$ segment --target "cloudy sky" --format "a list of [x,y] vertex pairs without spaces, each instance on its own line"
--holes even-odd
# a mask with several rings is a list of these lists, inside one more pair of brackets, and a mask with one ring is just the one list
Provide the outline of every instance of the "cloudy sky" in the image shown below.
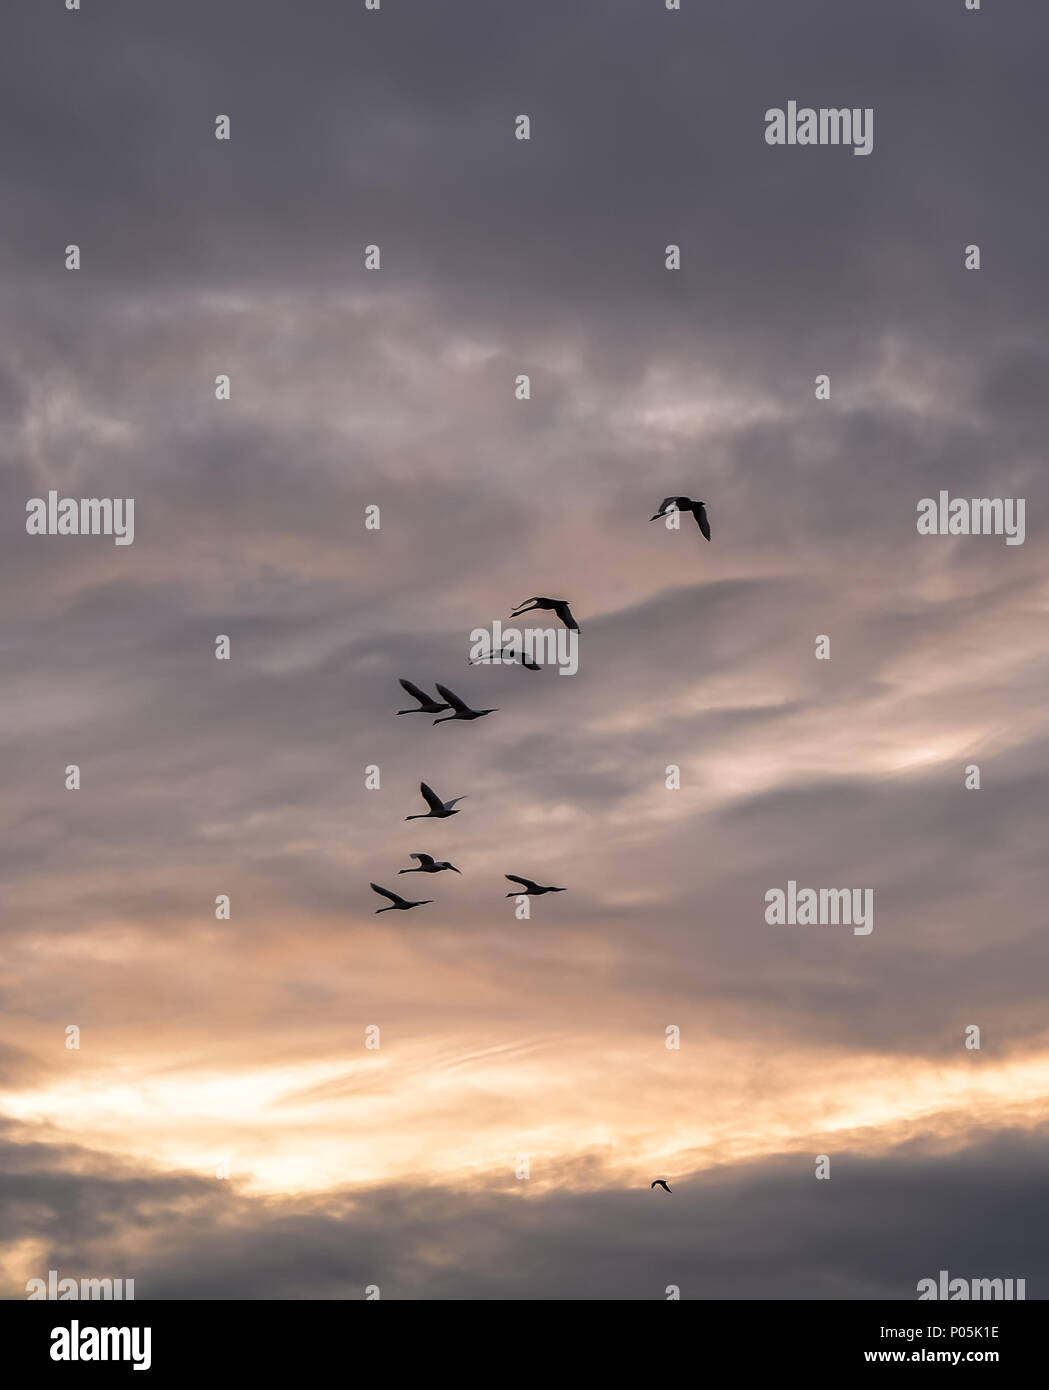
[[[3,480],[0,902],[0,1295],[18,1299],[33,1276],[135,1277],[138,1298],[427,1298],[707,1298],[912,1298],[922,1276],[1021,1277],[1043,1297],[1049,1149],[1047,566],[1044,58],[1047,18],[1036,3],[888,0],[684,0],[677,14],[655,0],[381,0],[83,0],[81,11],[16,0],[3,18],[0,387]],[[535,593],[569,598],[581,628],[579,673],[467,666],[471,636]],[[768,146],[764,111],[788,103],[874,109],[874,151]],[[135,539],[26,535],[25,502],[54,488],[61,496],[135,498]],[[874,890],[874,930],[767,924],[764,894],[788,881]],[[939,493],[1026,499],[1027,538],[918,536],[916,504]],[[398,678],[445,683],[497,715],[453,728],[406,716]],[[668,492],[706,500],[714,539],[648,522]],[[568,887],[517,921],[505,872]],[[456,818],[420,828],[419,779],[464,801]],[[437,901],[377,923],[371,880]],[[397,879],[417,850],[452,860],[463,874]]]

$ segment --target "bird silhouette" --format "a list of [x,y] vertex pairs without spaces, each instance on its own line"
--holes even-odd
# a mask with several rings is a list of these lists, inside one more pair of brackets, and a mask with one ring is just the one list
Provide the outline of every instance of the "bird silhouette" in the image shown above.
[[694,501],[687,497],[666,497],[661,504],[659,510],[650,520],[657,520],[666,514],[672,503],[679,512],[692,512],[701,532],[709,542],[711,538],[711,531],[705,505],[702,501]]
[[434,725],[444,722],[448,722],[452,720],[469,721],[476,719],[493,712],[498,712],[497,708],[478,710],[473,710],[447,687],[437,683],[436,688],[448,703],[441,708],[451,708],[454,712],[450,715],[433,721]]
[[491,651],[469,661],[468,664],[487,664],[491,663],[504,664],[521,664],[524,668],[534,671],[542,669],[538,663],[526,660],[523,654],[519,656],[511,656],[508,660],[505,656],[506,649],[513,644],[509,642],[497,651]]
[[563,888],[551,886],[542,886],[526,878],[511,874],[504,874],[506,879],[524,886],[524,892],[513,892],[506,894],[506,897],[514,897],[526,895],[541,895],[552,892],[562,892],[567,890]]
[[374,892],[390,900],[390,906],[376,909],[376,913],[397,909],[406,910],[433,902],[434,900],[409,901],[399,895],[372,882],[370,886]]
[[431,809],[427,812],[405,817],[405,820],[420,818],[446,818],[460,812],[454,809],[456,802],[465,799],[465,795],[456,798],[444,803],[427,784],[423,782],[420,785],[420,792]]
[[651,1190],[658,1186],[662,1188],[669,1193],[672,1191],[665,1180],[660,1179],[652,1182],[650,1189]]
[[551,610],[562,622],[566,628],[573,630],[579,630],[578,625],[570,611],[567,600],[542,597],[534,597],[518,607],[511,613],[510,618],[515,618],[528,611],[535,609]]
[[416,867],[398,870],[400,874],[411,872],[435,873],[448,870],[461,873],[454,865],[447,861],[437,861],[429,854],[413,853],[409,856],[419,862]]
[[410,681],[402,678],[398,681],[402,687],[411,697],[419,702],[418,708],[397,711],[398,715],[416,712],[432,714],[438,713],[450,707],[447,703],[439,703]]

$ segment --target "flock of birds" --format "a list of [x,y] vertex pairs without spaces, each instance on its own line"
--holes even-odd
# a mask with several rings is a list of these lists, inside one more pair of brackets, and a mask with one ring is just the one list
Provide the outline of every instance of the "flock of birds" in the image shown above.
[[[446,685],[435,683],[438,700],[410,680],[400,678],[399,685],[416,703],[413,707],[396,711],[397,716],[415,713],[442,716],[433,719],[433,725],[453,721],[470,722],[495,712],[499,708],[473,709]],[[465,794],[445,801],[425,782],[420,782],[420,792],[429,810],[405,817],[405,821],[417,819],[446,819],[459,813],[457,803],[466,798]],[[516,607],[510,616],[514,618],[526,612],[538,609],[553,612],[567,628],[578,631],[578,627],[567,600],[536,596]],[[567,891],[564,887],[542,884],[517,874],[505,874],[505,878],[519,886],[505,897],[536,896]],[[375,909],[376,913],[394,910],[404,911],[432,903],[433,899],[411,900],[372,881],[370,886],[375,893],[388,900],[388,905]],[[438,860],[426,853],[413,853],[409,856],[417,862],[414,867],[400,869],[397,873],[436,873],[451,871],[462,874],[450,861]],[[521,664],[532,670],[540,669],[538,663],[527,661],[522,655]],[[492,659],[497,654],[490,652],[469,664]],[[505,646],[499,650],[499,656],[506,650]]]
[[[440,699],[436,699],[409,680],[400,678],[399,685],[417,704],[396,712],[397,716],[414,713],[442,716],[433,719],[433,725],[455,721],[469,722],[497,712],[499,708],[473,709],[447,686],[435,682],[435,689]],[[658,520],[673,511],[691,513],[706,541],[712,536],[704,502],[680,496],[665,498],[651,520]],[[551,611],[569,630],[580,630],[566,599],[535,596],[513,609],[511,619],[535,610]],[[428,811],[404,817],[406,821],[418,819],[446,819],[459,813],[457,803],[465,799],[465,794],[445,801],[425,782],[420,782],[420,792],[428,807]],[[398,869],[398,874],[413,873],[435,874],[443,872],[462,873],[455,865],[425,853],[413,853],[408,856],[417,862],[413,867]],[[564,887],[545,885],[517,874],[504,874],[507,880],[519,886],[505,897],[536,896],[567,891]],[[388,905],[375,909],[376,913],[394,910],[408,910],[432,903],[433,899],[410,900],[373,882],[369,885],[375,893],[388,900]],[[491,661],[505,652],[505,647],[473,659],[470,664]],[[519,655],[520,664],[530,670],[540,670],[539,665]],[[652,1182],[650,1190],[658,1186],[671,1194],[667,1181],[659,1179]]]

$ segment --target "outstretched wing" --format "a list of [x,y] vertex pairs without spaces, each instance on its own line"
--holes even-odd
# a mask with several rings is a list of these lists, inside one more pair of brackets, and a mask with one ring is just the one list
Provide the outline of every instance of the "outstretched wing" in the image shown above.
[[447,701],[449,706],[455,710],[461,712],[469,712],[469,707],[447,687],[437,683],[436,688],[444,700]]
[[433,790],[423,781],[420,785],[420,791],[423,797],[432,810],[438,811],[443,809],[443,803]]
[[705,505],[701,505],[694,513],[698,525],[700,530],[706,539],[710,542],[711,536],[711,531]]
[[445,803],[446,808],[450,809],[456,805],[458,801],[465,799],[467,794],[452,799]]
[[408,680],[401,678],[398,682],[404,690],[413,698],[423,704],[430,703],[430,697],[417,686]]
[[391,902],[398,905],[406,901],[397,894],[386,889],[372,882],[370,886],[376,893],[390,900]]
[[571,612],[567,601],[561,600],[554,605],[554,611],[568,629],[578,630],[578,626]]
[[419,854],[413,853],[409,856],[417,861],[424,866],[432,866],[435,862],[434,858],[427,854]]
[[538,886],[535,882],[519,876],[509,874],[505,874],[504,878],[522,885],[529,889],[533,890]]

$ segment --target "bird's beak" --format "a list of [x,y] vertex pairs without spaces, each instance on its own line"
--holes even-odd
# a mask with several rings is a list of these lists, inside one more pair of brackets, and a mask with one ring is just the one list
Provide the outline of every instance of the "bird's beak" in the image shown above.
[[459,870],[454,866],[450,866],[454,872],[462,874],[460,870]]

